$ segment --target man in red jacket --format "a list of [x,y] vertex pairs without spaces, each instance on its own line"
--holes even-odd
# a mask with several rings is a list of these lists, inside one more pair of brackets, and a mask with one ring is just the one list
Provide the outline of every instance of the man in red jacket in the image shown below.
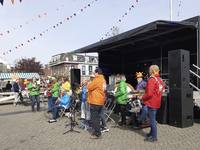
[[161,100],[162,94],[164,87],[164,83],[161,79],[159,75],[159,67],[156,65],[151,65],[149,69],[149,73],[151,76],[147,82],[147,87],[146,85],[145,93],[143,96],[139,97],[139,100],[143,100],[145,101],[144,104],[148,106],[149,119],[151,124],[151,130],[149,134],[147,134],[148,138],[147,137],[144,141],[152,142],[157,141],[157,132],[156,115],[157,109],[159,108],[161,104]]

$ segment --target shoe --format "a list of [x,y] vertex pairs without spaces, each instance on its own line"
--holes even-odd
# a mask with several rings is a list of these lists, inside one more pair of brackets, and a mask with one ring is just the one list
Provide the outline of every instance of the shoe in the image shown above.
[[85,118],[78,118],[78,120],[85,120]]
[[49,120],[49,123],[57,122],[56,118],[53,118]]
[[35,113],[37,112],[33,111],[31,112]]
[[37,112],[42,112],[39,110],[37,110]]
[[149,133],[148,132],[147,137],[150,137],[152,135]]
[[149,142],[153,142],[157,141],[157,138],[155,138],[151,136],[147,138],[143,141]]
[[102,139],[102,135],[98,137],[95,135],[93,135],[89,138],[92,139]]
[[104,132],[108,132],[110,130],[106,127],[103,127],[101,130],[102,134]]
[[120,121],[117,125],[121,127],[126,125],[126,123],[121,122]]
[[53,110],[48,110],[47,113],[51,113],[52,111]]

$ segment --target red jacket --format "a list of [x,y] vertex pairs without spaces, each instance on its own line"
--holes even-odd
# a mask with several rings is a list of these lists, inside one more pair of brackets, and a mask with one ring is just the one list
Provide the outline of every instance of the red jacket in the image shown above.
[[[47,93],[47,95],[48,97],[53,96],[49,93]],[[48,88],[51,88],[52,85],[50,84],[49,86],[48,84]],[[50,91],[50,90],[51,89],[47,90]]]
[[147,81],[146,90],[145,88],[145,93],[142,97],[143,100],[145,100],[144,104],[148,106],[148,107],[155,108],[155,109],[160,108],[161,102],[162,93],[164,88],[164,83],[161,79],[159,75],[155,75],[155,79],[154,77],[152,77]]

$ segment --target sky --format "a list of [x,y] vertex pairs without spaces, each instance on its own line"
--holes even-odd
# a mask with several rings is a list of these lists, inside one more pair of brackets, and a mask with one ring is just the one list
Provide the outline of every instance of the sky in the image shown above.
[[[47,64],[50,60],[52,56],[61,53],[70,52],[97,42],[102,38],[106,39],[105,35],[114,25],[119,26],[122,32],[124,32],[146,24],[158,20],[170,20],[169,0],[137,0],[139,1],[133,0],[76,0],[22,0],[21,4],[18,0],[16,0],[13,6],[10,0],[4,0],[4,5],[0,5],[0,34],[3,33],[3,36],[0,35],[0,56],[12,65],[14,60],[23,57],[29,58],[36,57],[36,61],[39,61],[43,64]],[[200,15],[200,0],[173,0],[173,21],[180,21]],[[24,44],[24,41],[28,43],[17,49],[18,45]],[[33,37],[37,37],[32,42]],[[121,18],[124,14],[126,17]],[[122,18],[121,23],[118,21]],[[87,7],[89,3],[91,7]],[[134,8],[130,7],[134,4]],[[77,16],[73,16],[75,12]],[[177,18],[178,12],[180,12],[178,17]],[[37,18],[39,14],[41,17]],[[179,5],[181,1],[181,7]],[[85,5],[87,9],[84,9]],[[80,14],[77,14],[78,10]],[[59,24],[59,26],[55,25]],[[35,36],[39,35],[39,37]]]

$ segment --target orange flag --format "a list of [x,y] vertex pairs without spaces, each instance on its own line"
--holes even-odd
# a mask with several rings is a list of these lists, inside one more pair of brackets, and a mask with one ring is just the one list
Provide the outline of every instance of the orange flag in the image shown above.
[[11,1],[14,6],[14,0],[11,0]]
[[38,15],[38,19],[39,18],[42,16]]
[[47,13],[44,13],[44,15],[47,15]]
[[72,16],[69,17],[72,18]]

